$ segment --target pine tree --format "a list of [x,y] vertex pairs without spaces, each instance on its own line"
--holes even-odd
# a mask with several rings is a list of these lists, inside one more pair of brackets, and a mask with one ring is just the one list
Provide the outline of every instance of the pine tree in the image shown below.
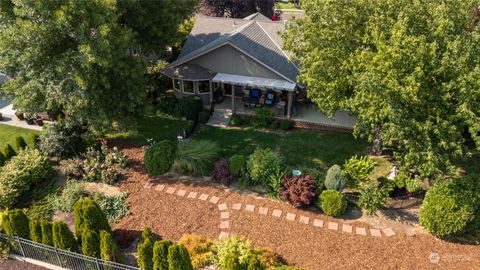
[[73,251],[74,253],[77,249],[77,244],[75,238],[73,234],[68,227],[64,222],[54,222],[52,227],[53,243],[55,247],[64,250]]
[[42,243],[42,227],[40,222],[38,221],[31,220],[29,224],[30,234],[30,239],[35,242],[40,243]]
[[53,243],[53,237],[52,224],[49,222],[44,220],[42,221],[41,222],[41,226],[42,240],[42,244],[51,246],[55,245]]
[[168,250],[171,245],[173,245],[173,242],[169,240],[161,240],[163,241],[159,241],[155,242],[153,249],[153,269],[156,270],[168,270],[169,265],[168,260]]

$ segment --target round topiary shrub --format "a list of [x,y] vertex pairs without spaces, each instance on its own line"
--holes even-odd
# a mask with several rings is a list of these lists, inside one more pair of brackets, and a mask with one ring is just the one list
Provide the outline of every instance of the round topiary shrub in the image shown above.
[[347,201],[341,193],[335,190],[324,190],[319,197],[318,205],[322,210],[325,214],[332,216],[338,216],[344,213],[346,209],[347,205]]
[[174,160],[174,156],[176,151],[176,146],[172,141],[164,140],[153,145],[147,148],[144,155],[144,163],[147,170],[149,174],[153,176],[160,175],[167,172],[171,166]]
[[[479,209],[478,202],[479,197],[474,190],[471,183],[468,178],[462,178],[449,181],[437,181],[427,192],[420,210],[420,214],[419,221],[421,226],[437,237],[446,237],[460,234],[464,232],[473,220],[474,221]],[[477,184],[477,191],[479,189]]]
[[230,157],[229,161],[230,171],[232,175],[237,176],[239,175],[241,171],[245,168],[246,163],[249,157],[242,155],[237,154]]
[[262,149],[258,148],[249,157],[247,164],[247,170],[251,180],[252,184],[260,184],[267,185],[271,175],[276,173],[279,171],[283,171],[283,167],[282,162],[280,155],[276,152],[270,149]]
[[330,190],[334,190],[341,191],[345,187],[346,181],[345,177],[342,175],[340,166],[335,164],[336,165],[334,165],[328,169],[327,174],[325,180],[325,187]]

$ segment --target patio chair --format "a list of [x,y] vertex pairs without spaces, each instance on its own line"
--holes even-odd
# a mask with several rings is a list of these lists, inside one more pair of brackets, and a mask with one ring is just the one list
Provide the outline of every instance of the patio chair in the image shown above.
[[250,91],[250,95],[246,103],[244,104],[247,106],[253,107],[257,107],[260,106],[259,102],[261,94],[261,92],[259,89],[255,88]]
[[264,104],[267,105],[272,105],[274,101],[275,96],[275,92],[272,90],[267,90],[266,98],[265,99]]

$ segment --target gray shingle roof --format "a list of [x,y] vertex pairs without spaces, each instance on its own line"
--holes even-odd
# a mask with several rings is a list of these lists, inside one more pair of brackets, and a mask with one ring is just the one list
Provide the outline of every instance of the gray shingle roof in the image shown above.
[[290,54],[281,48],[283,42],[279,33],[284,29],[284,22],[272,22],[264,15],[253,14],[243,19],[218,18],[214,17],[198,16],[194,26],[177,60],[170,64],[169,67],[174,67],[186,62],[208,51],[219,47],[228,43],[241,50],[253,58],[279,73],[293,82],[295,81],[299,71],[295,64],[289,60]]
[[271,21],[270,19],[259,12],[255,13],[254,13],[242,19],[245,20],[249,20],[266,21]]

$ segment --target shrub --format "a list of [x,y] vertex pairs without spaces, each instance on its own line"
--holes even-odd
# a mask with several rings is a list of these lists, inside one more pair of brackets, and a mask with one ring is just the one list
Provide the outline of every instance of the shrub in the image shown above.
[[4,147],[3,154],[4,152],[5,158],[7,161],[13,158],[13,157],[17,155],[16,151],[14,149],[10,144],[6,144]]
[[159,102],[157,106],[158,112],[169,115],[181,117],[181,111],[179,115],[177,111],[179,103],[176,97],[172,94],[167,94],[165,95],[160,97]]
[[188,121],[189,120],[196,121],[199,113],[202,109],[203,106],[201,98],[197,96],[187,96],[182,99],[183,105],[183,109],[184,115]]
[[270,269],[272,270],[302,270],[304,269],[299,267],[293,266],[283,265],[278,267],[272,268]]
[[240,173],[245,167],[248,157],[247,157],[243,155],[237,154],[230,157],[229,162],[229,166],[231,174],[235,176],[238,176]]
[[263,267],[267,268],[268,269],[278,266],[282,265],[281,261],[282,261],[280,257],[276,254],[269,248],[263,247],[255,247],[255,253],[257,257],[260,261]]
[[235,254],[231,253],[229,255],[228,253],[225,259],[225,264],[223,268],[225,270],[242,270],[245,268],[244,265],[240,264],[239,259]]
[[269,176],[268,182],[267,189],[269,195],[276,199],[280,198],[280,188],[283,181],[285,177],[285,173],[282,171],[278,171],[273,173]]
[[370,184],[362,188],[360,196],[356,204],[361,208],[366,210],[367,214],[371,215],[375,213],[375,211],[385,204],[385,200],[389,195],[387,189]]
[[268,149],[256,149],[249,157],[247,164],[247,170],[251,180],[253,184],[267,184],[269,180],[270,175],[278,172],[283,170],[282,161],[278,153],[272,150],[267,148]]
[[54,245],[53,240],[53,234],[52,223],[44,220],[42,221],[41,222],[41,226],[42,240],[42,244],[52,246]]
[[120,168],[125,168],[128,163],[128,158],[120,151],[115,147],[111,151],[104,143],[99,151],[93,148],[88,148],[86,154],[84,155],[85,159],[81,164],[80,169],[80,173],[85,181],[98,181],[109,184],[113,184],[121,178]]
[[207,237],[195,234],[184,234],[180,239],[178,243],[182,245],[187,249],[191,259],[192,265],[194,269],[205,267],[212,263],[212,252],[215,246],[213,242]]
[[137,262],[140,268],[143,269],[148,270],[152,270],[153,268],[153,242],[151,239],[147,238],[145,240],[140,243],[139,244],[137,248],[138,253]]
[[31,240],[37,243],[42,243],[42,227],[40,222],[38,221],[31,220],[29,224],[30,234],[30,240]]
[[231,116],[229,123],[232,126],[239,126],[243,124],[243,122],[241,116],[240,116],[236,114],[235,114]]
[[315,180],[312,176],[304,175],[296,176],[286,175],[283,180],[280,189],[281,198],[287,201],[291,204],[296,207],[303,207],[308,206],[312,204],[315,198],[316,184]]
[[19,154],[10,160],[0,171],[0,208],[8,208],[16,204],[21,195],[28,191],[32,185],[36,184],[51,175],[52,169],[49,160],[36,149],[28,149],[19,152]]
[[111,233],[111,229],[108,223],[107,219],[105,215],[100,208],[92,199],[88,198],[84,198],[77,201],[74,206],[74,212],[75,234],[79,242],[82,243],[81,238],[84,230],[86,229],[94,231],[98,234],[101,230],[105,230]]
[[144,228],[141,234],[141,242],[143,242],[147,240],[147,239],[151,241],[153,245],[154,240],[152,231],[150,227],[144,227]]
[[224,158],[220,158],[222,159],[217,160],[214,165],[214,168],[211,175],[213,181],[218,182],[224,185],[230,185],[231,183],[234,179],[233,175],[230,172],[229,163],[228,159]]
[[99,193],[95,194],[94,200],[98,205],[107,218],[111,222],[117,222],[124,216],[128,214],[128,206],[126,202],[127,193],[124,192],[117,195],[111,196],[104,196]]
[[[249,254],[253,252],[253,248],[250,241],[244,237],[239,235],[232,235],[231,237],[220,239],[217,243],[217,247],[215,251],[214,262],[215,265],[223,269],[236,269],[234,268],[227,268],[233,265],[246,265],[247,261],[246,260]],[[233,264],[232,260],[238,260],[238,264]]]
[[158,241],[154,243],[153,250],[153,270],[161,270],[168,269],[169,265],[168,260],[168,250],[171,245],[173,245],[173,242],[169,240],[161,240],[163,241]]
[[427,192],[420,210],[420,214],[419,221],[421,226],[434,235],[438,237],[445,237],[459,235],[470,230],[478,230],[478,220],[480,216],[479,212],[480,208],[480,185],[478,182],[478,176],[466,176],[466,177],[450,180],[438,180]]
[[0,167],[4,166],[6,162],[7,161],[5,156],[1,150],[0,153]]
[[29,239],[30,232],[29,225],[29,219],[22,210],[18,209],[8,210],[2,215],[2,222],[1,222],[3,230],[7,235],[12,236],[17,236],[22,238]]
[[182,245],[176,244],[178,245],[173,245],[169,246],[168,251],[168,256],[169,270],[193,270],[193,268],[187,249]]
[[107,231],[101,229],[100,234],[100,258],[107,261],[111,261],[118,262],[117,255],[118,250],[111,233]]
[[54,156],[63,158],[67,158],[78,155],[84,152],[88,147],[97,144],[94,135],[87,130],[79,126],[74,126],[67,124],[63,121],[62,122],[45,126],[40,136],[39,149],[44,153],[50,156]]
[[83,230],[82,237],[82,253],[87,256],[95,257],[99,258],[100,256],[100,238],[97,232],[93,230],[87,228]]
[[341,168],[340,166],[335,164],[336,165],[334,165],[328,169],[327,174],[325,180],[325,186],[326,188],[331,190],[342,191],[345,186],[346,180],[345,182],[345,178],[342,174]]
[[367,156],[363,156],[359,157],[355,156],[349,159],[349,160],[345,162],[343,170],[344,175],[346,176],[349,181],[351,186],[355,187],[364,182],[368,179],[368,177],[373,170],[376,164],[377,163]]
[[280,125],[279,121],[275,121],[275,120],[270,124],[269,128],[275,130],[279,128],[280,126]]
[[410,178],[405,181],[405,188],[406,188],[408,192],[414,192],[419,191],[421,190],[423,186],[421,181],[419,179],[415,178]]
[[61,173],[68,177],[72,177],[76,179],[80,179],[83,177],[84,173],[83,166],[84,168],[84,161],[79,158],[71,158],[73,159],[61,160],[59,164],[59,169]]
[[274,119],[274,115],[272,111],[269,108],[263,107],[255,110],[255,116],[253,120],[253,125],[256,127],[267,127],[272,123]]
[[200,111],[198,117],[198,121],[203,124],[209,123],[208,122],[210,118],[210,113],[207,111]]
[[178,172],[183,174],[200,173],[205,173],[209,167],[210,168],[214,161],[218,156],[220,149],[216,143],[206,140],[188,140],[180,143],[179,145],[177,154],[173,163],[173,168]]
[[324,190],[319,197],[318,205],[322,210],[325,214],[332,216],[338,216],[344,213],[346,209],[347,205],[347,202],[343,195],[339,192],[335,190]]
[[261,263],[257,256],[251,256],[248,261],[248,265],[247,270],[264,270],[265,268]]
[[172,141],[164,140],[151,146],[146,149],[144,156],[144,163],[147,170],[149,174],[154,176],[162,174],[167,172],[172,164],[174,157],[176,149],[175,145]]
[[79,182],[75,180],[67,180],[67,181],[60,195],[56,195],[52,200],[52,206],[54,210],[58,210],[66,212],[71,212],[73,209],[75,203],[81,198],[87,195],[87,192],[85,191],[83,183]]
[[113,236],[115,240],[115,241],[121,248],[126,249],[130,247],[134,240],[138,237],[138,233],[137,232],[133,230],[123,229],[115,229],[113,232]]
[[291,121],[287,119],[284,119],[280,121],[279,126],[280,124],[280,129],[287,131],[288,130],[292,129],[293,125]]
[[40,135],[35,133],[31,135],[31,140],[33,143],[33,148],[38,149],[40,141]]
[[52,228],[53,241],[54,247],[58,248],[59,249],[66,250],[74,252],[77,250],[77,246],[74,235],[73,234],[68,227],[64,222],[54,222]]
[[17,136],[15,140],[16,142],[16,146],[18,150],[22,150],[26,148],[27,148],[28,145],[27,144],[25,140],[22,136],[18,136],[18,138]]

